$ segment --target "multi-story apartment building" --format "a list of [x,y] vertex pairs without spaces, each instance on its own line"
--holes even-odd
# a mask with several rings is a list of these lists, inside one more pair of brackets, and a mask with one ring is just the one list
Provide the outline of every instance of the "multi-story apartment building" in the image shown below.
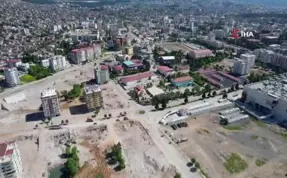
[[100,57],[101,55],[101,46],[99,45],[93,45],[88,47],[76,49],[72,50],[71,54],[71,58],[72,60],[75,64],[79,64],[88,60],[90,61]]
[[60,109],[59,102],[56,89],[45,89],[41,94],[42,106],[44,114],[45,118],[58,116],[60,115]]
[[94,48],[92,47],[89,47],[81,49],[85,51],[85,55],[87,60],[90,61],[94,59]]
[[287,69],[287,56],[279,53],[276,53],[270,50],[260,49],[258,49],[253,52],[256,54],[256,58],[257,60],[270,65],[276,67],[278,67],[282,69]]
[[55,71],[57,71],[65,69],[65,68],[67,65],[66,58],[65,56],[58,55],[56,56],[52,57],[54,58],[50,58],[50,68]]
[[11,68],[6,68],[4,69],[4,73],[5,79],[9,87],[14,87],[20,84],[20,81],[18,72],[17,68],[13,67]]
[[86,57],[85,50],[83,49],[74,49],[73,51],[72,49],[71,55],[71,59],[75,64],[79,64],[86,61],[87,60]]
[[236,58],[234,63],[233,64],[233,73],[236,74],[240,75],[244,75],[248,74],[250,70],[251,70],[254,65],[256,56],[252,54],[242,54],[240,57],[240,59]]
[[100,87],[97,85],[86,85],[84,88],[84,95],[87,107],[90,111],[92,111],[101,108],[103,104],[103,100]]
[[22,176],[22,162],[18,148],[16,142],[9,142],[5,143],[0,143],[0,178],[21,178]]
[[109,81],[110,77],[109,79],[109,71],[108,66],[104,65],[100,66],[100,68],[96,67],[95,66],[94,70],[96,82],[98,84],[103,84]]

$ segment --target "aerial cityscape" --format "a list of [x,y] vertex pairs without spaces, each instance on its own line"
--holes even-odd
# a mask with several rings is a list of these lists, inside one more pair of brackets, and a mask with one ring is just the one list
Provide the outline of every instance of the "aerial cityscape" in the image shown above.
[[0,0],[0,178],[283,178],[287,176],[287,5],[285,0],[121,0]]

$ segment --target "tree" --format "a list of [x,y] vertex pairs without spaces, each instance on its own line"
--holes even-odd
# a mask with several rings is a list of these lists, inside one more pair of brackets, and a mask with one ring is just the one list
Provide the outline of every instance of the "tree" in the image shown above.
[[226,126],[227,124],[228,126],[228,119],[221,119],[219,123],[222,125]]
[[107,118],[107,114],[104,114],[104,118]]
[[181,174],[180,173],[176,173],[174,177],[175,178],[181,178]]
[[188,103],[188,97],[185,97],[184,102],[184,103]]
[[197,167],[199,170],[201,166],[200,165],[197,161],[195,164],[196,169]]
[[71,151],[70,147],[66,147],[65,152],[66,156],[69,157],[71,153]]
[[235,88],[237,91],[239,88],[239,83],[236,83]]
[[61,125],[64,125],[65,121],[64,123],[64,120],[61,120]]
[[38,125],[36,123],[35,128],[38,128]]
[[184,96],[189,96],[190,94],[190,90],[188,88],[184,90]]
[[162,108],[165,109],[167,105],[166,101],[162,101]]
[[112,114],[109,114],[110,119],[112,116]]
[[70,123],[69,122],[69,120],[66,120],[66,124]]
[[211,92],[209,92],[208,95],[208,97],[211,97]]
[[157,110],[159,109],[159,105],[157,103],[155,106],[156,111]]
[[68,158],[68,159],[65,165],[66,165],[67,171],[68,171],[68,175],[71,177],[74,177],[77,173],[79,170],[79,168],[77,166],[76,160],[75,160],[72,158]]
[[216,91],[213,91],[212,95],[215,96],[216,96],[217,92],[216,94]]
[[222,98],[227,98],[228,96],[226,92],[224,92]]
[[203,100],[205,97],[206,99],[206,95],[205,91],[202,95]]
[[48,68],[43,67],[37,64],[32,66],[31,66],[29,70],[29,74],[34,77],[38,80],[46,77],[51,75],[52,73],[52,71]]
[[210,84],[206,84],[205,87],[205,92],[210,92],[211,90],[211,85]]
[[234,85],[232,85],[230,89],[232,91],[236,90],[235,89]]

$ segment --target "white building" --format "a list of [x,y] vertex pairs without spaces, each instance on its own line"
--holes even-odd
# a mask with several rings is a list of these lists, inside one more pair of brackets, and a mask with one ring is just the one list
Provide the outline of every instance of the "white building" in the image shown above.
[[79,64],[84,62],[88,60],[89,61],[99,58],[101,55],[101,46],[99,45],[93,45],[88,47],[77,49],[72,50],[71,54],[71,58],[72,60],[75,64]]
[[95,67],[97,68],[94,68],[96,83],[99,84],[103,84],[108,82],[110,78],[109,75],[109,71],[108,66],[102,65],[104,66],[102,66],[99,68]]
[[257,60],[267,64],[269,64],[276,67],[279,67],[286,70],[287,68],[287,56],[279,53],[276,53],[270,50],[260,49],[258,49],[254,51]]
[[50,65],[50,60],[48,59],[43,59],[41,62],[42,67],[44,67],[48,68]]
[[72,50],[71,54],[71,58],[72,60],[75,64],[79,64],[86,61],[87,60],[86,57],[85,50],[81,49],[76,49]]
[[218,30],[214,30],[213,33],[215,34],[216,38],[221,39],[223,39],[226,35],[225,31],[221,29],[216,29]]
[[286,110],[287,112],[287,74],[285,73],[277,77],[274,77],[274,79],[268,80],[261,82],[248,85],[245,86],[244,89],[243,93],[244,103],[253,109],[263,114],[265,114],[261,116],[258,116],[259,120],[260,118],[262,119],[272,117],[278,120],[282,121],[287,119]]
[[42,106],[44,114],[45,118],[58,116],[60,115],[60,109],[59,102],[56,89],[46,89],[48,90],[44,90],[41,94]]
[[50,68],[55,71],[63,70],[67,67],[67,63],[66,58],[65,56],[58,55],[56,56],[55,56],[49,59],[50,64]]
[[239,58],[236,58],[234,63],[233,64],[233,73],[236,74],[240,75],[244,75],[248,74],[250,70],[251,70],[254,65],[256,56],[252,54],[243,54],[240,56],[240,60]]
[[22,178],[22,162],[18,148],[16,142],[7,142],[5,143],[0,143],[0,178]]
[[14,87],[20,84],[20,81],[18,72],[17,68],[13,67],[11,68],[5,68],[4,71],[4,75],[7,83],[9,87]]

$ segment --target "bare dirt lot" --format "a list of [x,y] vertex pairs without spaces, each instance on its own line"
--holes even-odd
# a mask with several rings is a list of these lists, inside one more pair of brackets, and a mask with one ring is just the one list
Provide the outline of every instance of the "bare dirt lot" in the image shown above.
[[[232,126],[227,129],[222,127],[218,124],[219,117],[217,113],[209,113],[198,116],[196,120],[191,118],[188,122],[189,126],[186,128],[181,128],[174,131],[170,128],[166,128],[173,133],[175,137],[187,137],[189,141],[178,144],[178,149],[190,158],[195,158],[200,163],[202,168],[207,172],[210,177],[215,178],[278,178],[283,178],[287,172],[287,150],[286,152],[287,141],[279,135],[271,131],[264,125],[249,119],[241,123]],[[235,173],[231,173],[226,169],[236,170],[230,165],[233,163],[227,163],[229,156],[233,153],[240,156],[244,161],[247,165],[246,168]],[[230,159],[235,165],[239,165],[239,163]]]
[[156,146],[152,140],[148,132],[139,122],[135,121],[123,121],[115,124],[115,131],[119,137],[120,137],[124,153],[124,157],[126,158],[127,166],[125,170],[126,177],[131,178],[161,178],[165,177],[168,178],[172,178],[175,174],[175,168],[168,163],[163,154]]

